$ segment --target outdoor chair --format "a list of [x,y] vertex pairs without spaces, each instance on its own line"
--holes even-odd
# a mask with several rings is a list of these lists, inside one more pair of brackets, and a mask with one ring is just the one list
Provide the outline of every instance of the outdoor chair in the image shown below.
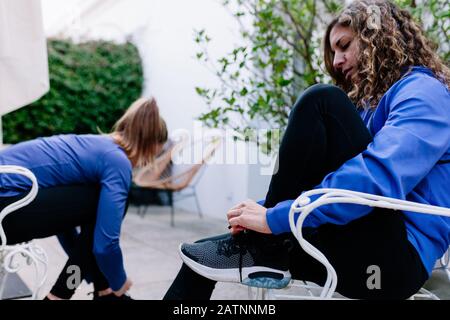
[[[289,215],[289,219],[291,231],[294,235],[305,252],[324,265],[327,271],[327,278],[325,284],[322,286],[309,282],[296,280],[291,280],[290,284],[284,289],[273,289],[267,286],[261,285],[261,287],[248,287],[249,299],[288,299],[309,300],[326,299],[335,300],[348,299],[336,292],[338,278],[335,270],[325,255],[312,245],[303,237],[302,230],[303,223],[307,216],[315,209],[323,205],[335,203],[347,203],[365,205],[369,206],[427,214],[438,215],[450,217],[450,209],[446,208],[412,202],[347,190],[339,189],[317,189],[308,191],[299,196],[294,202],[291,207]],[[410,300],[421,299],[439,300],[439,297],[425,288],[421,288],[416,294],[409,298]],[[449,251],[447,251],[437,264],[439,269],[443,269],[448,277],[448,285],[450,291],[450,282]],[[298,213],[299,215],[297,222],[295,224],[294,215]],[[311,196],[319,196],[315,201],[311,201]],[[296,290],[296,294],[291,293]]]
[[[209,141],[205,141],[201,140],[190,143],[184,138],[179,142],[174,144],[169,148],[155,160],[155,164],[142,169],[136,174],[133,180],[136,185],[140,187],[161,192],[166,193],[171,211],[171,226],[174,226],[174,217],[175,213],[174,202],[187,198],[193,197],[195,201],[199,216],[203,216],[197,192],[197,186],[204,172],[207,163],[213,156],[215,152],[221,143],[220,138],[213,138]],[[178,163],[179,161],[168,171],[168,167],[173,163],[175,158],[182,159],[184,155],[195,155],[195,152],[200,150],[202,158],[193,160],[191,156],[186,162]],[[148,207],[143,208],[139,207],[138,214],[144,215]]]
[[36,178],[32,172],[25,168],[18,166],[2,165],[0,168],[0,174],[18,174],[26,177],[32,181],[32,187],[28,194],[19,200],[5,207],[0,213],[0,237],[1,241],[0,248],[0,298],[3,297],[8,273],[16,273],[27,265],[33,265],[35,269],[35,284],[32,293],[32,299],[36,299],[39,291],[46,279],[47,273],[48,258],[43,248],[35,244],[31,241],[14,245],[7,245],[7,236],[4,231],[2,223],[7,215],[27,205],[33,201],[38,192],[38,184]]

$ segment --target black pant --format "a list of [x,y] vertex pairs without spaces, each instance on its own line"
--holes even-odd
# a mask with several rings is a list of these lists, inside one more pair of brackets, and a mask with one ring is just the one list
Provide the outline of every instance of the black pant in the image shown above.
[[[377,299],[405,299],[416,293],[428,277],[427,273],[416,250],[407,239],[405,224],[401,213],[383,209],[375,209],[369,214],[344,225],[325,224],[316,229],[310,230],[305,236],[308,241],[322,251],[336,270],[338,277],[337,291],[350,298]],[[345,162],[363,151],[373,139],[347,95],[337,87],[321,84],[310,87],[298,99],[291,112],[287,128],[280,146],[278,170],[272,177],[264,206],[269,208],[284,200],[297,198],[302,192],[314,188],[327,174],[336,170]],[[294,279],[310,281],[323,285],[326,278],[326,270],[322,265],[303,251],[293,236],[289,233],[278,236],[269,235],[267,238],[277,241],[290,238],[295,247],[290,251],[290,271]],[[165,299],[209,299],[216,283],[197,275],[184,264],[166,295]],[[378,267],[380,272],[381,289],[369,289],[370,278],[375,272],[372,266]]]
[[[66,233],[72,231],[76,227],[80,227],[80,233],[74,239],[69,258],[50,293],[62,298],[69,299],[73,294],[76,288],[68,287],[67,282],[75,274],[71,266],[78,266],[81,272],[80,280],[85,279],[87,274],[94,282],[95,290],[102,290],[108,288],[109,284],[99,269],[93,254],[93,238],[100,190],[98,186],[78,185],[76,186],[63,186],[40,189],[37,196],[32,203],[8,215],[3,222],[8,244],[15,244],[32,240]],[[24,196],[23,195],[6,198],[0,196],[0,210]]]

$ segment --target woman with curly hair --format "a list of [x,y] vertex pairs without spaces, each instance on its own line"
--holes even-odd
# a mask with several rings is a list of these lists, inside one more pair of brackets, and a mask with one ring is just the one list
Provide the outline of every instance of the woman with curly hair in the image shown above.
[[[197,243],[180,245],[180,255],[185,263],[166,295],[165,299],[206,299],[210,297],[217,281],[239,282],[247,285],[260,279],[272,279],[273,287],[286,285],[291,278],[323,284],[326,278],[326,268],[304,252],[290,232],[288,214],[292,203],[302,192],[316,188],[340,188],[450,208],[449,186],[450,176],[450,70],[436,54],[421,28],[407,11],[386,0],[362,0],[353,2],[328,26],[324,39],[325,65],[336,85],[316,84],[302,93],[292,109],[279,152],[279,169],[272,177],[265,200],[259,203],[249,200],[237,205],[227,213],[231,234],[203,240]],[[335,269],[339,279],[336,290],[348,298],[377,299],[405,299],[416,293],[428,278],[436,261],[444,254],[450,244],[450,218],[348,204],[335,204],[318,207],[305,219],[303,233],[307,241],[323,252]],[[379,272],[379,282],[373,286],[367,284],[374,266]]]

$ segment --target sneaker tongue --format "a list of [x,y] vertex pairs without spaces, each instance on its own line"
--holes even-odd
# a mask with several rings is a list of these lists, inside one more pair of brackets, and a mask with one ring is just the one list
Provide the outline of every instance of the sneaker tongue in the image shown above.
[[254,254],[255,250],[265,254],[273,255],[277,255],[284,252],[286,253],[289,252],[293,245],[291,241],[288,237],[284,236],[277,236],[270,234],[265,234],[259,233],[252,231],[250,231],[245,234],[245,241],[243,237],[243,241],[249,246],[246,248]]
[[275,236],[277,235],[259,233],[251,230],[246,230],[237,234],[232,237],[235,241],[241,248],[241,250],[248,251],[253,254],[260,252],[271,255],[277,255],[283,252],[289,252],[293,246],[292,242],[288,237],[284,236]]
[[245,231],[241,232],[240,232],[231,236],[231,238],[235,240],[236,241],[240,242],[247,238],[248,233]]

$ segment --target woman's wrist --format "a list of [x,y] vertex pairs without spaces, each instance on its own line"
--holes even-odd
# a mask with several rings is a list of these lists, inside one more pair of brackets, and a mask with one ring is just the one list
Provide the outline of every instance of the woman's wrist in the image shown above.
[[114,292],[113,291],[111,288],[106,288],[108,289],[98,291],[98,296],[105,296],[110,294]]
[[112,292],[117,296],[121,296],[127,292],[130,288],[132,285],[132,283],[130,279],[128,277],[127,279],[123,285],[119,290]]

